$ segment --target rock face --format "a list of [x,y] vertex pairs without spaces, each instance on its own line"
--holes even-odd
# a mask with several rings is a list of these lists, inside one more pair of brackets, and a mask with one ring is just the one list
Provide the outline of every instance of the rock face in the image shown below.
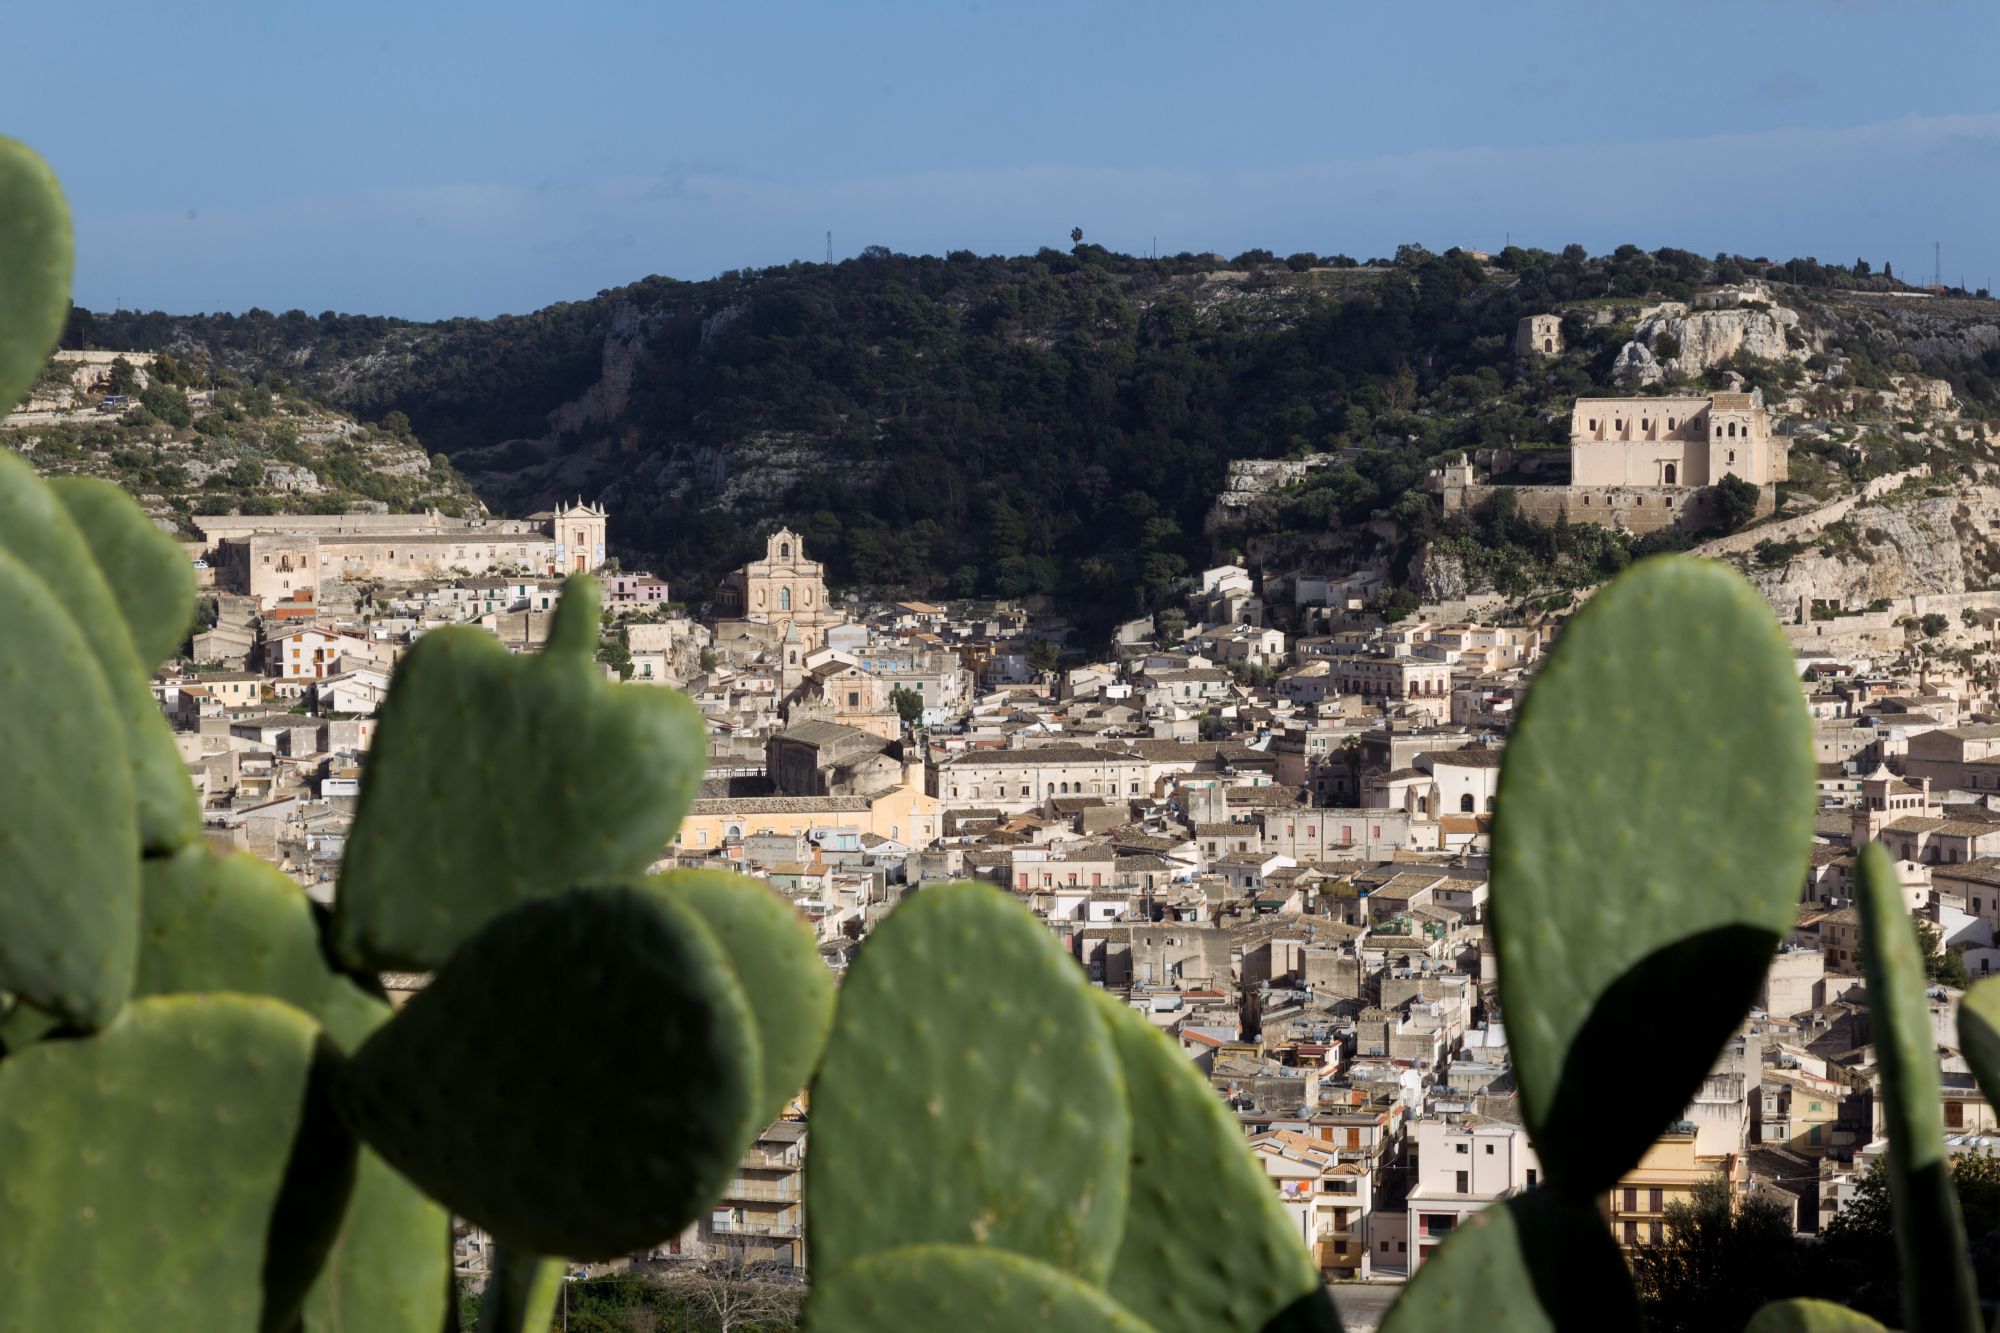
[[1488,587],[1473,590],[1462,560],[1457,556],[1444,553],[1426,543],[1411,569],[1411,589],[1423,603],[1453,602],[1463,600],[1476,591],[1489,591]]
[[1315,453],[1297,459],[1277,460],[1236,460],[1229,463],[1225,481],[1205,520],[1205,531],[1212,536],[1233,523],[1248,517],[1284,487],[1295,484],[1314,472],[1333,467],[1339,460],[1337,454]]
[[1858,506],[1781,567],[1761,569],[1753,558],[1747,575],[1784,619],[1791,619],[1802,601],[1824,601],[1855,610],[1884,599],[1895,600],[1916,595],[1957,593],[1991,587],[2000,564],[2000,534],[1991,526],[2000,513],[2000,487],[1961,485],[1939,496],[1926,493]]
[[[1682,303],[1665,303],[1644,312],[1632,339],[1622,348],[1614,365],[1614,375],[1626,384],[1653,384],[1673,372],[1690,378],[1729,360],[1739,352],[1765,360],[1803,359],[1816,349],[1816,341],[1803,330],[1798,313],[1783,306],[1758,304],[1711,310],[1692,310]],[[1657,345],[1662,335],[1669,335],[1679,350],[1671,356],[1660,356]]]

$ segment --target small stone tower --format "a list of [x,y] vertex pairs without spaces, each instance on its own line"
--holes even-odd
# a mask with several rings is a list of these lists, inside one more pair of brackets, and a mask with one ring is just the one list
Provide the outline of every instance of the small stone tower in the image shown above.
[[1563,351],[1560,316],[1553,314],[1537,314],[1522,318],[1518,323],[1515,344],[1515,355],[1522,358],[1556,355]]

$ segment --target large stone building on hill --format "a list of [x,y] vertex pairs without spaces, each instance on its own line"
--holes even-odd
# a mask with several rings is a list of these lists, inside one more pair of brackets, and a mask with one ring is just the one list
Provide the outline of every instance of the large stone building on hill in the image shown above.
[[596,570],[605,564],[606,511],[580,500],[520,519],[452,518],[433,510],[423,514],[247,515],[198,515],[192,520],[204,535],[207,556],[225,588],[250,595],[263,605],[297,598],[301,591],[316,599],[322,582],[404,583],[446,578],[518,574],[547,579]]
[[1574,405],[1571,422],[1571,486],[1697,487],[1714,485],[1730,474],[1759,487],[1787,479],[1789,440],[1771,435],[1769,415],[1759,392],[1672,397],[1580,398]]
[[[1760,392],[1754,391],[1668,397],[1579,398],[1572,407],[1568,484],[1527,484],[1503,487],[1477,481],[1477,465],[1469,455],[1431,471],[1426,485],[1440,497],[1447,514],[1480,505],[1504,488],[1512,493],[1518,512],[1540,522],[1590,523],[1641,533],[1676,527],[1693,530],[1712,526],[1720,516],[1715,487],[1731,476],[1758,488],[1757,515],[1769,514],[1775,508],[1775,484],[1788,478],[1789,439],[1775,435]],[[1491,470],[1502,473],[1537,455],[1491,450]],[[1490,451],[1481,451],[1480,465],[1487,465]]]

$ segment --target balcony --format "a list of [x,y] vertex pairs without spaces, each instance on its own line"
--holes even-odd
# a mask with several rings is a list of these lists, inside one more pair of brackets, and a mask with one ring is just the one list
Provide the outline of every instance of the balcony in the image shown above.
[[724,1199],[760,1202],[798,1202],[802,1196],[799,1177],[795,1175],[774,1179],[740,1178],[734,1179],[724,1192]]
[[780,1216],[753,1216],[738,1220],[713,1219],[710,1223],[710,1231],[717,1236],[735,1235],[783,1238],[797,1238],[801,1233],[801,1228],[797,1220]]
[[802,1169],[802,1155],[795,1150],[768,1151],[754,1147],[745,1151],[740,1162],[745,1167],[760,1169],[795,1171]]

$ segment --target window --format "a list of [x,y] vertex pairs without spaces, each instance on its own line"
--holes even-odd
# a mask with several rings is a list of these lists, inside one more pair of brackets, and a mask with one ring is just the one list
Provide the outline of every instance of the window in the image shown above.
[[859,694],[855,691],[849,691],[847,697],[847,703],[850,708],[854,708],[859,706]]
[[1736,461],[1736,452],[1730,449],[1727,453],[1727,462],[1733,465]]
[[1622,1210],[1626,1212],[1636,1212],[1638,1207],[1637,1197],[1639,1192],[1634,1188],[1628,1187],[1623,1190]]
[[1544,338],[1544,349],[1545,353],[1553,353],[1553,339],[1549,338]]
[[1485,1154],[1490,1156],[1495,1154],[1495,1146],[1491,1143],[1484,1145]]
[[1536,1169],[1530,1168],[1526,1170],[1526,1186],[1533,1189],[1538,1183],[1538,1173]]
[[1460,797],[1459,808],[1461,813],[1473,813],[1475,809],[1475,800],[1472,794],[1466,793]]
[[1659,1188],[1653,1188],[1649,1190],[1648,1211],[1652,1213],[1659,1213],[1663,1211],[1663,1191]]
[[1455,1192],[1462,1194],[1469,1192],[1469,1171],[1457,1171],[1455,1175]]
[[788,543],[781,543],[779,550],[780,559],[785,560],[790,560],[790,548]]
[[779,610],[790,610],[792,605],[791,590],[788,587],[779,589]]
[[1662,1239],[1662,1223],[1658,1221],[1651,1221],[1648,1225],[1648,1244],[1659,1245]]
[[1677,472],[1676,465],[1672,463],[1667,463],[1664,469],[1664,484],[1671,485],[1677,484]]
[[1638,1238],[1638,1222],[1629,1220],[1623,1223],[1623,1243],[1628,1246],[1635,1246],[1639,1243]]
[[1469,1144],[1462,1142],[1455,1144],[1455,1152],[1460,1155],[1465,1155],[1469,1154]]

